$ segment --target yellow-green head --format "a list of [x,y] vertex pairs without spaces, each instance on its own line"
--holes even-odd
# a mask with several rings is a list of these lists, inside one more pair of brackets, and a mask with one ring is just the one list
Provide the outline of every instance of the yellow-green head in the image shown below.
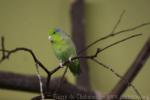
[[48,31],[48,36],[49,34],[48,38],[52,44],[53,43],[61,40],[61,30],[58,28],[53,28]]

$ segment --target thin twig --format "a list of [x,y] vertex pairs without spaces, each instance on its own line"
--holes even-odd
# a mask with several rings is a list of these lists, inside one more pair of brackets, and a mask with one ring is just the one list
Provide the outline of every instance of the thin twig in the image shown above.
[[113,46],[117,44],[125,41],[135,37],[141,36],[143,34],[137,34],[133,35],[123,39],[111,44],[108,46],[107,46],[100,50],[100,52],[104,51],[104,50]]
[[61,87],[64,82],[65,76],[67,72],[68,68],[68,66],[66,66],[65,71],[64,71],[62,76],[61,77],[58,87],[55,88],[57,88],[55,92],[56,94],[57,92]]
[[[49,73],[48,69],[38,60],[36,56],[31,49],[26,48],[23,47],[17,48],[10,50],[5,50],[4,52],[8,53],[4,55],[6,56],[4,57],[5,59],[9,58],[11,54],[21,51],[24,51],[30,53],[32,57],[37,64],[39,64],[40,67],[47,73]],[[2,51],[3,53],[3,51],[1,48],[0,51]]]
[[1,39],[2,51],[2,59],[6,58],[5,57],[5,50],[4,41],[4,37],[2,35]]
[[[66,74],[68,70],[68,66],[66,66],[65,71],[64,71],[62,76],[61,77],[61,82],[63,82]],[[60,85],[61,85],[61,84],[60,83]]]
[[[130,36],[125,38],[113,43],[108,45],[108,46],[105,47],[100,49],[101,48],[98,48],[95,54],[91,56],[83,56],[75,57],[75,59],[78,58],[78,59],[81,58],[96,58],[100,52],[102,52],[109,48],[114,46],[118,44],[128,40],[135,37],[141,36],[143,34],[134,34],[136,35],[132,35]],[[74,59],[74,58],[73,57],[73,59]]]
[[125,29],[111,34],[109,34],[103,37],[96,40],[88,45],[83,49],[81,51],[80,50],[78,54],[80,54],[84,52],[89,48],[99,42],[106,39],[120,34],[123,33],[136,30],[137,29],[138,29],[147,25],[150,25],[150,22],[146,22],[148,23],[145,23],[135,26],[131,28]]
[[37,76],[39,81],[40,91],[41,96],[41,100],[44,100],[44,96],[43,87],[42,79],[40,75],[39,66],[37,63],[35,63],[37,72]]
[[1,39],[1,43],[2,51],[2,58],[0,60],[0,64],[5,58],[5,50],[4,41],[4,37],[2,35]]
[[119,25],[122,19],[124,14],[125,14],[125,10],[122,10],[124,11],[120,14],[119,19],[115,25],[111,33],[112,34],[113,34]]

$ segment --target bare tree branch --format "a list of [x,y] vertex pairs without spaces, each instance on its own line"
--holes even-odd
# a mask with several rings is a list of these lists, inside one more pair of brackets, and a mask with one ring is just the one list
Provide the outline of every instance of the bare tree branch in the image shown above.
[[[49,83],[50,81],[51,75],[52,75],[61,68],[64,68],[60,66],[59,66],[55,68],[51,71],[50,71],[47,69],[46,68],[36,57],[32,50],[25,48],[17,48],[15,49],[9,50],[5,50],[5,51],[1,49],[0,50],[1,51],[7,53],[5,56],[5,59],[9,58],[10,55],[19,51],[24,51],[29,52],[32,56],[36,64],[37,64],[46,72],[48,76],[47,77],[46,86],[43,88],[46,88],[42,90],[45,90],[46,89],[45,93],[45,97],[49,97],[51,95],[46,95],[49,94],[49,90],[51,90],[50,86],[51,88],[51,83]],[[142,34],[136,34],[138,35],[133,35],[129,37],[128,37],[116,42],[109,45],[100,50],[101,49],[97,49],[96,53],[94,55],[88,56],[78,56],[71,59],[71,60],[80,59],[80,58],[85,59],[95,59],[93,58],[97,57],[98,54],[103,51],[113,46],[115,46],[115,45],[127,40],[138,36]],[[65,62],[64,61],[63,66],[64,66],[69,63],[71,62],[69,60]]]
[[[22,91],[33,92],[38,93],[40,92],[39,87],[40,89],[39,84],[37,76],[33,75],[25,75],[12,73],[8,72],[4,72],[0,71],[0,88],[9,89],[17,90]],[[46,98],[52,98],[56,99],[60,98],[61,99],[60,97],[64,97],[66,99],[76,99],[84,96],[86,97],[93,98],[93,100],[97,99],[96,98],[95,92],[91,90],[88,90],[77,87],[67,82],[68,81],[64,79],[63,82],[61,82],[61,78],[55,78],[51,80],[51,83],[49,88],[50,88],[48,93],[50,93],[46,95]],[[46,87],[45,82],[46,84],[46,78],[43,78],[42,76],[42,80],[44,87]],[[58,89],[60,90],[56,90],[59,85],[60,81],[62,84],[61,84],[62,86]],[[38,100],[40,100],[39,98]]]
[[[109,70],[109,71],[111,71],[114,75],[121,79],[121,80],[123,80],[125,84],[126,83],[128,86],[131,86],[136,93],[139,97],[142,100],[142,97],[137,88],[127,80],[123,79],[123,76],[122,76],[116,72],[112,67],[108,66],[105,64],[99,61],[97,59],[92,59],[94,62],[98,63],[100,65],[103,67]],[[106,97],[104,97],[104,99],[109,100],[109,99],[117,99],[117,96],[116,95],[107,95]],[[111,97],[111,98],[110,98]],[[119,97],[120,98],[120,97]],[[106,98],[107,98],[107,99]],[[109,98],[109,99],[108,99]],[[134,98],[135,99],[135,98]]]
[[[135,34],[137,35],[133,35],[118,41],[111,44],[101,49],[98,48],[96,52],[92,55],[88,56],[80,56],[74,57],[71,59],[72,61],[78,59],[92,59],[96,57],[97,57],[98,54],[103,51],[111,47],[123,42],[135,37],[141,36],[141,34]],[[64,67],[58,66],[56,67],[52,70],[51,69],[51,74],[53,74],[59,70],[59,69]],[[64,66],[68,64],[69,63],[71,62],[68,60],[62,64]]]
[[[84,0],[73,0],[71,5],[71,9],[70,13],[71,15],[72,29],[72,33],[73,37],[72,35],[75,44],[77,48],[77,52],[84,48],[85,48],[85,25],[84,20],[85,22],[84,9]],[[78,85],[83,87],[86,88],[90,88],[91,86],[90,87],[89,71],[88,65],[86,60],[84,59],[78,59],[80,60],[80,64],[82,73],[78,76],[77,77],[77,83]],[[87,54],[83,53],[82,56],[84,56]]]
[[150,25],[150,22],[145,22],[147,23],[140,24],[131,28],[126,29],[116,32],[109,34],[94,41],[81,50],[80,49],[79,54],[81,54],[86,51],[86,50],[94,45],[99,42],[103,40],[107,39],[111,37],[113,37],[120,34],[127,32],[133,31],[137,29],[141,28],[145,26]]
[[147,42],[146,42],[144,46],[139,53],[135,60],[131,66],[120,81],[118,83],[108,95],[109,97],[109,95],[113,95],[117,97],[118,98],[123,94],[126,89],[127,89],[128,85],[125,81],[124,83],[124,80],[127,80],[131,83],[137,75],[141,69],[144,65],[145,63],[148,59],[150,55],[150,37]]
[[[93,91],[88,89],[84,89],[73,85],[71,84],[65,79],[63,81],[62,87],[57,90],[57,86],[58,88],[60,81],[62,84],[61,79],[62,78],[55,78],[51,80],[51,86],[50,84],[49,94],[46,95],[45,98],[48,98],[60,100],[64,99],[63,100],[67,99],[72,100],[80,100],[87,99],[87,98],[91,100],[100,100],[104,97],[101,93]],[[17,74],[16,73],[0,71],[0,88],[7,89],[15,90],[20,91],[24,91],[28,92],[39,93],[40,91],[39,82],[37,76],[33,75],[29,75]],[[42,77],[42,82],[44,83],[44,87],[43,88],[47,86],[45,85],[47,78]],[[41,100],[41,96],[36,96],[38,97],[35,97],[31,100]],[[131,100],[124,97],[123,98],[122,96],[123,100]],[[15,84],[12,84],[13,83]]]
[[4,51],[5,55],[4,59],[8,59],[10,56],[11,55],[14,53],[21,51],[24,51],[30,53],[35,62],[47,73],[49,74],[49,72],[45,66],[38,60],[36,56],[31,49],[26,48],[22,47],[18,48],[17,48],[10,50],[6,50],[0,49],[1,52],[2,50],[2,54]]

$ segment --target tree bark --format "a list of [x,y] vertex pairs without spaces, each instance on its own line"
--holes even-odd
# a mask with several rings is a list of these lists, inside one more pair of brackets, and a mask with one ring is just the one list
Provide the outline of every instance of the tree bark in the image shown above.
[[[73,41],[74,41],[77,48],[77,52],[78,52],[82,49],[85,48],[85,29],[84,20],[85,22],[84,13],[84,0],[73,0],[71,6],[71,15],[72,29]],[[77,78],[77,85],[78,85],[85,88],[90,88],[89,70],[87,63],[85,59],[80,59],[81,73]],[[85,56],[85,53],[80,54],[83,56]]]

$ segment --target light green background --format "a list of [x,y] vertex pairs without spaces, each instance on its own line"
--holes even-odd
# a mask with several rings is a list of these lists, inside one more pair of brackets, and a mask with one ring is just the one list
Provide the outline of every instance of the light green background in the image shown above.
[[[16,47],[26,47],[32,49],[36,54],[38,58],[42,61],[44,65],[49,67],[51,69],[58,65],[58,61],[52,52],[50,44],[48,40],[48,28],[59,27],[68,33],[70,33],[70,16],[69,16],[71,0],[0,0],[0,36],[4,35],[7,49],[12,49]],[[146,22],[150,22],[150,1],[148,0],[85,0],[86,2],[85,10],[86,10],[85,16],[86,16],[85,22],[86,30],[86,43],[88,44],[98,38],[110,33],[114,25],[117,21],[121,12],[126,9],[126,12],[120,25],[117,31],[124,29]],[[102,53],[98,58],[100,60],[104,63],[114,68],[118,73],[123,74],[127,68],[131,65],[141,48],[150,35],[150,25],[139,29],[133,32],[129,32],[113,38],[114,39],[109,39],[98,44],[89,49],[87,53],[90,55],[94,53],[97,47],[103,47],[113,42],[123,38],[132,34],[143,33],[142,37],[138,37],[111,48]],[[92,87],[97,90],[102,91],[106,93],[111,90],[118,80],[112,73],[89,60],[90,70],[90,75]],[[36,74],[34,63],[30,55],[27,53],[20,52],[11,56],[10,59],[0,64],[0,70],[10,71],[13,72],[27,74]],[[134,80],[134,84],[142,94],[144,96],[150,96],[150,86],[149,88],[150,81],[149,77],[150,67],[150,60],[148,60],[144,67],[138,75],[138,77]],[[28,100],[37,94],[28,93],[5,90],[0,89],[0,100]],[[130,87],[124,95],[129,96],[136,96],[135,92],[134,92]],[[73,81],[73,76],[69,73],[67,76],[68,80]],[[54,75],[57,76],[61,75],[62,71],[59,71]],[[43,71],[41,75],[45,75]]]

